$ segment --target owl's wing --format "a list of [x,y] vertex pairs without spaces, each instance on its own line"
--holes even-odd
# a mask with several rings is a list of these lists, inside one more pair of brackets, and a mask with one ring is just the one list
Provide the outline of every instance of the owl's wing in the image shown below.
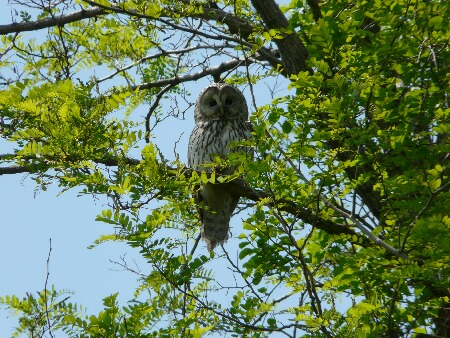
[[233,213],[235,210],[240,199],[240,196],[236,195],[232,195],[232,199],[230,203],[230,214],[234,214]]
[[[204,202],[204,197],[202,193],[201,194],[201,189],[200,185],[197,185],[193,187],[194,191],[193,196],[196,207],[196,210],[199,216],[199,218],[202,224],[204,221],[204,210],[201,206]],[[241,197],[237,195],[233,195],[232,198],[231,202],[229,206],[229,212],[232,214],[237,206],[238,203]],[[220,184],[222,183],[216,183],[217,186],[226,184],[227,183]]]
[[203,205],[204,199],[202,192],[201,194],[201,190],[202,190],[200,185],[195,185],[193,188],[193,196],[196,207],[197,212],[199,216],[200,221],[203,225],[204,217],[204,211],[201,205]]

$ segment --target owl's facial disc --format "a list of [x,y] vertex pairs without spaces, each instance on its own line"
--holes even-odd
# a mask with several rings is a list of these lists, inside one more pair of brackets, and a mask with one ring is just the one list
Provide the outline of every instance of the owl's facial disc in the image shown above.
[[223,114],[222,115],[223,110],[222,103],[221,105],[220,99],[217,94],[219,94],[214,92],[207,96],[205,101],[205,105],[209,107],[209,109],[205,109],[205,114],[206,112],[208,113],[204,115],[208,115],[210,117],[217,117],[221,118]]
[[234,117],[235,114],[233,109],[233,98],[229,96],[222,96],[222,103],[220,107],[220,114],[221,118]]
[[204,116],[210,119],[222,119],[227,117],[226,103],[224,103],[223,98],[220,94],[219,88],[212,88],[206,92],[204,97],[202,101],[202,106],[205,108],[202,110]]
[[232,120],[238,118],[246,118],[248,115],[245,99],[241,92],[232,86],[223,84],[214,84],[204,90],[201,94],[197,102],[196,115],[196,119],[201,121]]

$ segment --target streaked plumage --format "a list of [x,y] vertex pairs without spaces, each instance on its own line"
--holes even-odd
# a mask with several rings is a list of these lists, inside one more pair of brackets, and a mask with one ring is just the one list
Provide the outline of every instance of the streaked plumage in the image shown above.
[[[248,119],[248,110],[245,98],[238,89],[230,85],[222,83],[214,83],[203,90],[200,94],[195,106],[195,126],[190,136],[188,151],[188,163],[190,167],[196,170],[212,171],[203,164],[211,163],[215,154],[225,158],[230,152],[247,151],[242,147],[232,149],[228,146],[233,142],[247,139],[250,135],[251,128]],[[202,224],[202,236],[205,240],[209,251],[213,249],[217,243],[223,243],[228,237],[229,224],[231,216],[237,205],[240,196],[231,194],[223,189],[222,185],[208,183],[199,187],[196,199]],[[221,173],[231,173],[235,168],[227,168]]]

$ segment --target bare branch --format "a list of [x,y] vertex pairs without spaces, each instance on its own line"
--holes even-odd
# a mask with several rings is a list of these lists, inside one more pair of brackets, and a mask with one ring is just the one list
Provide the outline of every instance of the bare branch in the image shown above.
[[150,119],[152,115],[158,106],[161,99],[164,95],[167,92],[172,88],[175,86],[172,84],[168,84],[157,94],[156,95],[156,99],[155,97],[154,101],[149,109],[145,119],[145,125],[146,133],[145,137],[146,143],[150,143]]
[[17,174],[24,173],[29,173],[30,171],[30,169],[23,166],[12,166],[8,167],[0,167],[0,176],[3,175]]
[[248,58],[246,59],[240,58],[238,59],[233,59],[225,62],[217,66],[209,68],[204,69],[196,73],[173,77],[173,78],[159,80],[138,85],[132,87],[133,91],[137,89],[142,90],[170,85],[176,85],[185,82],[190,81],[194,81],[209,75],[213,75],[220,74],[227,71],[234,69],[240,66],[244,66],[246,62],[254,63],[258,62],[254,59]]
[[[239,37],[235,37],[227,35],[219,34],[215,35],[206,33],[199,30],[194,29],[179,25],[164,19],[158,17],[158,21],[159,21],[171,27],[176,30],[186,32],[204,37],[208,39],[233,42],[238,44],[243,45],[251,49],[253,44],[250,42],[244,41]],[[268,62],[272,67],[276,69],[279,65],[283,65],[283,61],[276,57],[277,51],[272,51],[268,48],[264,47],[260,47],[255,54],[255,58],[259,60],[264,60]],[[282,75],[286,76],[286,73],[282,73]]]
[[50,321],[50,317],[48,305],[48,297],[47,299],[48,291],[48,282],[50,274],[49,268],[50,264],[50,260],[52,249],[51,237],[49,240],[49,250],[46,265],[47,270],[44,288],[44,300],[45,306],[46,320],[50,337],[53,338],[54,336],[52,332],[52,327]]
[[116,75],[144,62],[152,59],[156,59],[160,57],[174,55],[187,53],[195,50],[204,49],[220,49],[228,47],[234,47],[227,44],[224,44],[215,46],[207,45],[199,45],[182,49],[176,50],[161,50],[161,52],[141,58],[141,59],[119,69],[107,76],[97,80],[96,83],[100,83],[104,81],[112,78]]

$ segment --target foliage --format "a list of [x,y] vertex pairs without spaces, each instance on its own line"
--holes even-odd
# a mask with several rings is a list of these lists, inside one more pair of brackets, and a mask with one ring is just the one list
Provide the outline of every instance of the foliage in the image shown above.
[[[21,319],[15,335],[43,336],[59,329],[72,337],[154,337],[223,335],[253,337],[284,335],[291,337],[377,336],[400,337],[427,334],[450,336],[450,207],[449,156],[450,8],[445,0],[417,1],[293,1],[267,21],[263,8],[274,3],[242,0],[210,2],[125,0],[113,1],[60,1],[37,9],[25,2],[17,4],[18,23],[0,27],[2,42],[0,49],[1,89],[0,94],[1,136],[16,147],[14,153],[1,155],[0,174],[31,173],[41,189],[56,181],[62,190],[75,188],[87,194],[107,195],[111,203],[96,219],[112,225],[113,232],[94,241],[95,246],[107,241],[123,241],[136,248],[149,264],[150,272],[138,274],[140,285],[128,306],[119,306],[115,295],[104,298],[104,311],[90,317],[66,300],[59,300],[64,293],[46,290],[21,300],[14,296],[2,297],[0,303]],[[179,159],[160,152],[157,134],[193,105],[189,83],[210,75],[249,89],[249,103],[259,102],[258,84],[265,81],[286,87],[282,94],[271,88],[272,99],[252,108],[253,138],[245,144],[255,149],[254,161],[229,158],[239,168],[232,178],[190,171]],[[237,230],[238,252],[236,257],[227,244],[208,255],[199,244],[199,222],[191,192],[197,184],[210,181],[242,195],[242,231]],[[149,110],[144,118],[135,118],[136,108]],[[227,270],[235,283],[222,283]],[[306,48],[308,57],[303,59],[298,46]],[[31,33],[46,30],[45,39]],[[248,184],[236,183],[238,177],[244,177]]]

